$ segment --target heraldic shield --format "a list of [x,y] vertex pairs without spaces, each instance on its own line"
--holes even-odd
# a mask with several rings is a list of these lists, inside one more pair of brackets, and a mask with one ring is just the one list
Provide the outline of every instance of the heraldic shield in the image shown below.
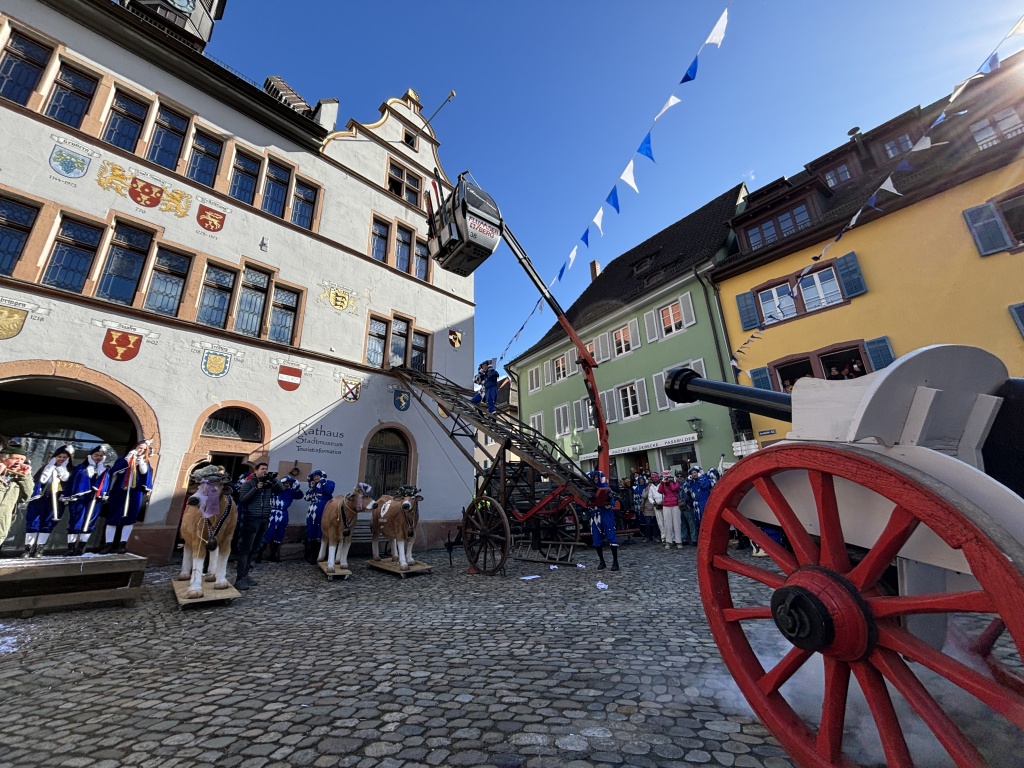
[[280,364],[278,372],[278,383],[281,388],[286,391],[294,391],[299,387],[303,371],[301,368]]
[[201,365],[202,371],[207,375],[214,378],[219,378],[225,376],[229,371],[232,357],[230,354],[222,353],[211,350],[205,350],[203,354]]
[[130,198],[140,206],[152,208],[157,206],[163,197],[164,191],[162,187],[149,183],[137,177],[133,177],[130,184],[128,192]]
[[355,402],[359,399],[361,387],[361,381],[344,378],[342,380],[342,400],[346,402]]
[[103,340],[102,349],[104,355],[113,360],[121,362],[134,359],[138,354],[141,346],[142,335],[113,329],[107,329]]
[[401,390],[394,390],[394,404],[396,409],[400,411],[407,411],[410,405],[411,399],[409,392]]
[[18,335],[24,326],[25,321],[28,315],[27,311],[10,307],[0,306],[0,340],[10,339]]
[[448,338],[452,347],[457,349],[461,347],[462,343],[463,332],[455,329],[449,329]]

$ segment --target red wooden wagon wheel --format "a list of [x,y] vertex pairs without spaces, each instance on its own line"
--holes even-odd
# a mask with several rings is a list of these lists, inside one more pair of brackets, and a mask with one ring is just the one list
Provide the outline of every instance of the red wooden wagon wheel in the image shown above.
[[474,499],[464,513],[462,532],[465,551],[470,565],[469,572],[493,575],[505,565],[511,548],[511,536],[509,522],[505,512],[496,500],[482,496]]
[[[967,694],[997,713],[1018,728],[1024,728],[1024,685],[1019,677],[994,662],[993,645],[1019,665],[1024,647],[1024,548],[977,506],[937,480],[892,459],[851,446],[792,444],[769,448],[745,458],[725,473],[707,503],[700,531],[698,573],[704,608],[724,661],[755,712],[801,766],[853,766],[848,704],[852,676],[863,693],[888,766],[935,765],[935,755],[908,748],[907,733],[923,725],[941,747],[945,760],[959,767],[987,765],[975,741],[961,729],[975,724],[954,722],[950,710]],[[972,591],[904,596],[887,594],[880,579],[918,527],[927,526],[946,546],[962,552],[981,588]],[[950,618],[967,616],[975,628],[972,650],[985,657],[996,674],[986,674],[985,664],[968,665],[954,652],[934,648],[905,629],[901,619],[917,614],[943,614]],[[878,495],[876,509],[891,510],[879,537],[857,563],[850,559],[843,528],[857,525],[858,509],[845,508],[836,490],[845,480]],[[738,510],[752,494],[761,497],[774,517],[790,545],[784,548]],[[751,561],[747,553],[728,549],[732,525],[767,551],[771,560]],[[767,637],[778,641],[778,632],[787,641],[783,658],[766,669],[755,649]],[[819,536],[811,536],[793,511],[811,498]],[[819,668],[824,672],[813,692],[797,681]],[[809,693],[820,699],[820,708],[804,706]]]
[[580,544],[580,516],[575,503],[570,503],[552,513],[542,513],[538,516],[539,532],[539,552],[545,559],[555,561],[567,561],[571,558],[574,548]]

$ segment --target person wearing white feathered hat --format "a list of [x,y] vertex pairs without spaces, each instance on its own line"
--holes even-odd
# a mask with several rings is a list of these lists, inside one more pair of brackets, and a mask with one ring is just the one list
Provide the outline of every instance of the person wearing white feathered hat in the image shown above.
[[26,530],[25,547],[23,557],[41,557],[47,540],[63,513],[65,508],[64,489],[70,476],[71,462],[74,452],[74,447],[70,445],[63,445],[55,450],[47,464],[38,470],[34,476],[35,485],[26,510]]
[[109,471],[110,479],[108,500],[105,513],[106,519],[105,544],[100,553],[127,553],[127,545],[133,526],[137,522],[145,500],[153,486],[153,469],[150,462],[150,439],[140,439],[127,453],[116,461]]

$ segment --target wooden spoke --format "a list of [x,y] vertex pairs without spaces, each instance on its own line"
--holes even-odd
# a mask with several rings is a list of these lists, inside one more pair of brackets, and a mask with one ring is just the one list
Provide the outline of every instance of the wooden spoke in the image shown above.
[[714,566],[719,569],[738,574],[759,582],[773,589],[777,589],[783,585],[784,581],[782,577],[778,575],[751,564],[737,560],[727,555],[722,555],[714,557]]
[[969,592],[915,595],[892,597],[887,596],[868,598],[867,601],[875,618],[880,619],[906,615],[942,613],[991,613],[995,611],[995,607],[989,595],[982,591],[971,591]]
[[912,768],[913,762],[902,728],[883,677],[874,667],[859,661],[850,666],[864,694],[875,721],[886,758],[887,768]]
[[791,506],[771,477],[754,477],[753,482],[754,487],[774,513],[787,538],[793,547],[800,565],[817,565],[820,557],[819,549],[795,514]]
[[848,573],[848,578],[854,586],[863,591],[868,587],[876,584],[915,530],[921,522],[901,507],[897,506],[893,511],[885,528],[876,543],[862,560]]
[[914,709],[953,759],[958,768],[973,768],[985,762],[980,753],[939,705],[900,656],[886,649],[881,649],[868,660],[895,687]]
[[810,471],[809,478],[817,509],[821,542],[821,554],[820,565],[844,574],[850,570],[850,563],[842,528],[835,491],[833,476],[824,472]]
[[834,764],[839,758],[842,752],[843,736],[850,677],[850,668],[848,664],[829,658],[824,658],[824,694],[821,718],[817,736],[816,752],[830,764]]
[[770,606],[760,606],[749,608],[731,608],[723,611],[723,615],[727,621],[736,622],[747,620],[766,619],[772,619],[773,615]]
[[765,674],[758,682],[759,686],[764,694],[776,693],[800,668],[814,654],[797,648],[792,648],[779,663]]
[[728,508],[725,514],[727,521],[761,548],[768,552],[771,557],[788,576],[800,567],[795,557],[768,536],[766,532],[733,508]]

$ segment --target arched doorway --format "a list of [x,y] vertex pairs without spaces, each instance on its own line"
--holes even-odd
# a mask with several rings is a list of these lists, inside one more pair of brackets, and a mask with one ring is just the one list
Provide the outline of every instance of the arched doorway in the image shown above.
[[398,429],[386,428],[380,430],[372,436],[367,447],[365,481],[372,486],[376,494],[388,494],[409,483],[410,449],[405,437]]
[[[141,417],[125,406],[125,400],[142,401],[136,394],[118,384],[114,388],[106,376],[78,366],[75,377],[65,377],[45,371],[25,370],[12,371],[16,377],[0,380],[0,435],[19,442],[34,470],[43,467],[58,447],[69,443],[76,448],[72,464],[81,463],[89,449],[100,443],[107,445],[107,461],[111,464],[141,437],[155,437],[155,417],[147,407]],[[5,551],[17,550],[24,536],[24,514],[18,514],[5,542],[0,542]],[[67,520],[66,514],[53,533],[51,546],[59,550],[63,546]],[[96,538],[89,544],[96,545],[102,533],[102,525],[96,525]],[[150,433],[142,433],[147,424],[154,430]],[[0,365],[0,376],[5,366]]]
[[[226,407],[211,413],[206,419],[200,431],[200,438],[209,438],[217,440],[221,452],[211,452],[209,462],[215,465],[224,467],[228,475],[234,480],[248,467],[248,459],[253,447],[262,445],[264,438],[263,426],[259,419],[253,412],[241,407]],[[237,441],[236,446],[238,451],[224,451],[224,444],[219,441]]]

